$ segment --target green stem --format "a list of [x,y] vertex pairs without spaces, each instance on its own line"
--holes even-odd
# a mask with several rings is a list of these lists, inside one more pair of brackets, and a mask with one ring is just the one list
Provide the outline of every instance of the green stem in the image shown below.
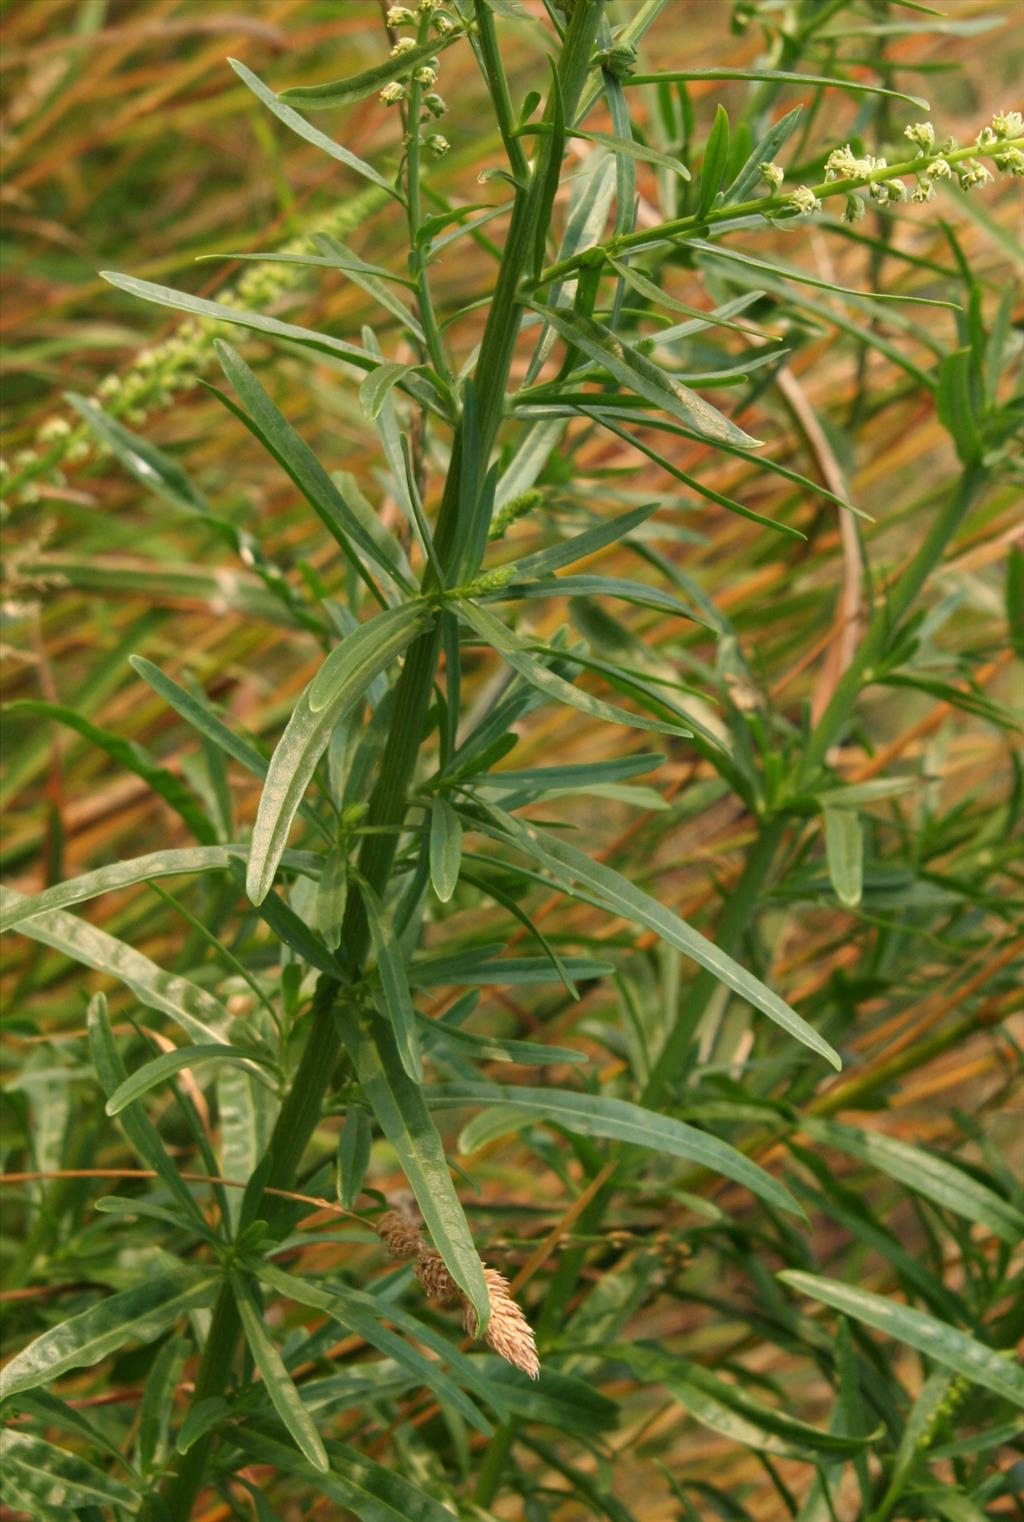
[[493,103],[501,135],[514,177],[521,183],[525,183],[529,172],[529,164],[520,140],[515,134],[516,130],[507,81],[501,59],[493,15],[489,6],[476,0],[474,9],[480,58]]
[[949,501],[936,515],[918,550],[890,590],[885,601],[872,617],[865,635],[850,665],[844,673],[829,704],[812,734],[804,756],[803,775],[808,778],[823,764],[830,749],[848,720],[862,688],[871,681],[874,668],[891,645],[892,639],[988,478],[985,469],[973,466],[962,474]]
[[[727,956],[733,956],[756,913],[764,886],[785,831],[785,819],[778,817],[764,821],[747,859],[742,875],[728,896],[715,938],[716,947]],[[713,973],[703,969],[696,979],[654,1065],[640,1102],[647,1108],[656,1108],[682,1063],[699,1023],[720,983]]]
[[[429,359],[441,380],[448,379],[449,371],[434,310],[426,259],[418,237],[423,219],[420,180],[421,151],[420,126],[422,87],[414,78],[411,83],[407,117],[406,200],[412,270],[417,282],[417,302]],[[420,40],[425,40],[422,33],[429,30],[429,18],[424,18]]]
[[[395,690],[395,711],[365,821],[373,832],[364,836],[357,869],[379,895],[384,893],[391,873],[430,702],[440,643],[440,617],[411,645]],[[534,243],[550,148],[542,145],[529,183],[518,193],[477,365],[481,458],[488,457],[499,429],[521,313],[517,295]],[[267,1187],[289,1189],[322,1111],[323,1098],[338,1060],[341,1044],[335,1007],[343,991],[341,981],[322,976],[317,988],[306,1046],[268,1147],[270,1168],[246,1201],[245,1219],[253,1219]],[[579,0],[559,60],[559,80],[567,119],[572,120],[586,80],[604,0]],[[222,1394],[229,1380],[240,1331],[238,1314],[228,1285],[218,1299],[196,1385],[196,1399]],[[205,1439],[191,1447],[169,1485],[166,1500],[170,1522],[187,1522],[204,1476],[211,1441]],[[450,463],[433,542],[443,567],[454,542],[457,523],[462,446],[460,425],[455,432]],[[349,896],[340,939],[351,976],[357,976],[369,950],[370,934],[361,894]],[[428,566],[423,584],[432,586],[433,576]]]
[[[709,210],[702,217],[692,214],[598,244],[584,250],[545,269],[538,278],[534,288],[571,277],[582,265],[602,256],[619,256],[625,252],[703,232],[707,227],[738,221],[755,214],[778,216],[795,211],[788,194],[761,197]],[[936,152],[876,169],[865,175],[825,181],[809,188],[816,199],[849,194],[858,189],[910,175],[927,175],[932,165],[941,158],[950,165],[970,159],[988,156],[1013,148],[1024,149],[1024,137],[1004,140],[992,148],[983,150],[974,145],[944,153]]]

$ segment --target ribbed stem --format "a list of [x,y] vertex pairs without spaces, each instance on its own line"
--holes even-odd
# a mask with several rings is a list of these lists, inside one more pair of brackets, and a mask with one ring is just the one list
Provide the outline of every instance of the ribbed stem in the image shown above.
[[[440,617],[411,645],[396,687],[394,713],[365,824],[391,827],[366,834],[359,854],[359,872],[380,895],[389,881],[421,744],[440,646]],[[549,144],[543,144],[529,182],[516,196],[510,227],[476,367],[481,458],[487,460],[501,423],[507,385],[521,316],[518,293],[536,237]],[[245,1205],[245,1219],[253,1219],[266,1187],[289,1189],[321,1113],[323,1098],[337,1063],[341,1044],[335,1007],[343,993],[342,981],[323,976],[318,984],[306,1047],[271,1137],[269,1170]],[[559,59],[559,78],[566,118],[572,119],[585,84],[604,0],[579,0]],[[230,1288],[225,1286],[214,1310],[210,1333],[197,1379],[195,1400],[221,1394],[228,1384],[241,1326]],[[165,1495],[170,1522],[187,1522],[204,1476],[211,1441],[204,1439],[188,1450]],[[447,477],[433,537],[438,559],[445,565],[457,528],[462,450],[461,429],[456,429]],[[341,948],[351,975],[357,977],[369,951],[370,935],[361,894],[349,896],[341,934]],[[429,567],[424,579],[428,587],[432,579]]]

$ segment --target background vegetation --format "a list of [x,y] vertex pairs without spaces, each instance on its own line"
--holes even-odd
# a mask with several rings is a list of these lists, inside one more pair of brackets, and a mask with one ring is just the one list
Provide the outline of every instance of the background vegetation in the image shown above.
[[[887,207],[850,230],[827,218],[746,238],[740,245],[819,283],[676,258],[657,277],[669,298],[706,310],[754,286],[764,293],[742,318],[783,338],[788,357],[717,401],[767,443],[766,455],[859,508],[859,519],[791,479],[680,436],[650,436],[683,482],[608,433],[583,431],[546,466],[532,510],[509,531],[519,555],[586,524],[588,511],[662,502],[657,536],[603,552],[602,575],[647,578],[700,606],[711,630],[655,609],[584,599],[531,604],[529,626],[542,639],[569,625],[601,660],[628,663],[728,742],[774,821],[770,854],[743,791],[685,740],[646,737],[553,705],[520,715],[508,767],[588,765],[658,748],[668,759],[632,787],[544,800],[537,817],[572,823],[582,844],[734,953],[843,1053],[839,1075],[645,930],[539,888],[496,907],[464,885],[426,931],[431,947],[532,949],[512,907],[525,908],[557,949],[613,965],[572,1000],[551,983],[484,986],[482,1029],[585,1054],[588,1067],[493,1068],[498,1080],[635,1096],[680,1009],[693,1011],[682,1084],[659,1096],[664,1111],[725,1138],[798,1194],[809,1226],[734,1185],[663,1156],[625,1174],[598,1214],[615,1146],[529,1117],[503,1133],[456,1110],[439,1116],[481,1256],[507,1273],[538,1337],[545,1379],[504,1381],[512,1411],[490,1439],[394,1361],[278,1294],[266,1318],[321,1429],[471,1516],[538,1519],[1021,1517],[1022,1426],[1014,1418],[1013,1351],[1022,1334],[1021,920],[1022,478],[1012,429],[1020,202],[1012,179],[968,194],[943,185],[928,205]],[[287,477],[198,382],[219,377],[210,328],[147,307],[97,278],[111,268],[355,339],[380,308],[339,271],[195,259],[215,253],[308,248],[312,232],[334,232],[371,263],[404,269],[404,226],[377,192],[274,122],[224,62],[231,54],[279,89],[361,71],[387,52],[380,8],[367,0],[22,2],[5,6],[6,504],[5,881],[27,894],[143,852],[244,835],[255,814],[260,779],[219,758],[127,661],[134,654],[217,706],[234,730],[268,753],[321,657],[308,610],[348,586],[338,549]],[[159,1013],[31,936],[5,937],[5,1353],[166,1264],[185,1234],[161,1219],[89,1061],[85,1009],[99,989],[129,1070],[173,1045]],[[936,132],[968,142],[1012,97],[1022,58],[1014,4],[781,3],[669,1],[644,67],[748,70],[762,63],[877,82],[930,99]],[[173,1336],[116,1352],[10,1407],[7,1515],[122,1516],[123,1453],[148,1478],[173,1461],[196,1377],[195,1345]],[[227,877],[137,885],[90,900],[77,915],[249,1012],[253,986],[290,1018],[300,1010],[300,969]],[[805,106],[780,162],[813,185],[827,151],[851,139],[889,154],[920,110],[886,97],[698,78],[679,92],[631,91],[649,140],[699,170],[720,101],[734,122]],[[282,410],[329,468],[353,475],[393,529],[401,520],[378,446],[348,375],[293,346],[234,336]],[[927,574],[916,619],[827,755],[843,804],[803,802],[793,779],[880,597],[977,472],[970,510]],[[407,1308],[454,1343],[459,1327],[384,1257],[372,1229],[323,1207],[302,1218],[282,1263],[299,1278],[336,1280]],[[443,55],[448,152],[428,173],[436,207],[494,201],[502,147],[469,49]],[[351,1503],[304,1472],[280,1430],[201,1494],[202,1519],[344,1517]],[[234,1177],[224,1139],[231,1083],[199,1068],[146,1100],[180,1170]],[[898,1316],[905,1304],[1005,1353],[1006,1382],[974,1381]],[[395,162],[400,124],[375,96],[328,120],[339,141],[372,165]],[[460,238],[434,268],[439,311],[454,312],[491,287],[487,239]],[[98,407],[180,462],[192,486],[144,490]],[[300,1190],[334,1201],[337,1146],[359,1146],[336,1112],[319,1128]],[[499,20],[515,101],[539,82],[541,59],[517,21]],[[494,657],[469,652],[463,672],[465,711],[479,714],[505,677]],[[884,1297],[897,1319],[871,1322],[871,1300],[814,1298],[782,1269]],[[667,171],[639,162],[640,226],[675,194]],[[687,353],[713,370],[737,359],[736,334],[708,328]],[[388,1197],[403,1183],[393,1150],[376,1141],[367,1183]],[[986,400],[952,391],[945,355],[972,353]],[[964,309],[864,302],[836,287],[953,301]],[[802,533],[789,537],[718,504],[711,492]],[[32,1478],[56,1463],[50,1442],[74,1453],[60,1481]],[[424,990],[420,1010],[435,1017],[452,1004],[443,987]],[[579,140],[569,152],[581,168],[600,147]],[[413,358],[381,324],[388,355]]]

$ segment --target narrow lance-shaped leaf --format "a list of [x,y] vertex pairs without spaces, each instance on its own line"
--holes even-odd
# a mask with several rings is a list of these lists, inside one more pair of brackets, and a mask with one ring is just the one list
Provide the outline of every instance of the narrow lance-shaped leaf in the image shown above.
[[810,1117],[800,1123],[800,1130],[818,1144],[834,1148],[876,1168],[945,1209],[985,1226],[1009,1246],[1015,1248],[1024,1238],[1024,1213],[961,1167],[922,1148],[881,1133]]
[[182,1267],[168,1273],[152,1275],[135,1286],[107,1298],[45,1332],[14,1357],[0,1373],[0,1399],[49,1382],[72,1369],[92,1366],[130,1341],[151,1342],[186,1312],[210,1303],[217,1289],[218,1275]]
[[432,799],[430,822],[429,855],[431,881],[438,898],[444,903],[451,899],[458,881],[461,859],[462,835],[462,825],[457,813],[445,799],[439,796]]
[[[383,1353],[462,1414],[473,1427],[487,1435],[493,1430],[480,1410],[436,1360],[426,1358],[417,1345],[422,1344],[449,1364],[452,1372],[496,1409],[503,1419],[507,1414],[497,1394],[492,1395],[488,1382],[478,1374],[475,1363],[443,1335],[393,1301],[384,1303],[367,1293],[339,1283],[317,1282],[290,1273],[263,1261],[254,1268],[261,1280],[281,1295],[329,1315],[339,1325]],[[383,1317],[405,1335],[401,1337],[384,1323]]]
[[680,71],[670,71],[651,74],[636,72],[623,82],[628,86],[674,82],[683,82],[703,80],[748,80],[762,84],[766,82],[798,84],[804,86],[832,87],[855,93],[873,94],[905,101],[927,112],[930,108],[926,99],[855,80],[770,69],[715,68]]
[[842,1066],[839,1056],[827,1041],[771,990],[673,912],[605,864],[598,863],[577,848],[533,827],[528,834],[539,859],[548,861],[577,881],[573,893],[649,928],[711,972],[720,981],[814,1051],[824,1056],[837,1069]]
[[371,886],[364,881],[359,884],[376,956],[385,1010],[390,1022],[402,1066],[409,1077],[418,1083],[422,1081],[423,1067],[416,1025],[416,1016],[409,989],[409,981],[405,963],[392,920]]
[[126,862],[117,862],[56,885],[37,895],[5,900],[0,918],[0,933],[13,929],[24,920],[51,909],[61,909],[128,885],[168,876],[227,869],[232,859],[244,859],[248,850],[246,846],[233,844],[222,846],[205,846],[153,852]]
[[260,802],[253,837],[246,884],[250,900],[259,904],[266,897],[285,848],[288,833],[309,781],[337,723],[359,702],[373,678],[387,667],[426,624],[430,612],[424,604],[410,603],[378,614],[351,634],[329,655],[300,698],[272,758]]
[[700,179],[697,215],[702,216],[711,206],[720,188],[729,159],[730,127],[728,115],[724,107],[719,103],[706,146]]
[[913,1347],[927,1356],[1019,1406],[1024,1407],[1024,1371],[1009,1348],[1005,1356],[966,1333],[914,1308],[871,1292],[803,1271],[785,1270],[777,1276],[792,1288]]
[[[669,295],[645,275],[622,260],[610,258],[608,262],[619,276],[640,295],[653,302],[657,306],[692,317],[699,327],[718,326],[750,336],[757,337],[766,342],[777,343],[781,341],[777,335],[772,335],[752,326],[734,322],[727,317],[686,304]],[[669,336],[662,332],[657,340],[663,345],[670,341]],[[674,329],[670,332],[677,338],[684,336]]]
[[368,1112],[360,1104],[350,1104],[346,1111],[338,1148],[338,1199],[343,1208],[351,1210],[360,1196],[371,1154],[373,1138],[372,1124]]
[[489,1298],[480,1260],[450,1176],[443,1146],[425,1103],[421,1088],[408,1076],[401,1062],[392,1030],[375,1011],[364,1011],[358,1020],[346,1021],[344,1039],[365,1097],[392,1147],[415,1195],[429,1232],[454,1279],[466,1294],[476,1311],[481,1335],[489,1317]]
[[[509,1104],[522,1115],[543,1119],[579,1134],[614,1139],[684,1158],[729,1178],[783,1210],[802,1216],[803,1210],[784,1186],[728,1143],[673,1118],[612,1097],[563,1090],[484,1084],[431,1085],[425,1092],[431,1105],[444,1107],[480,1104]],[[472,1127],[463,1132],[464,1150],[472,1149]]]
[[272,1082],[261,1074],[254,1063],[266,1063],[267,1059],[255,1056],[223,1043],[184,1046],[163,1053],[128,1076],[109,1098],[106,1105],[106,1113],[111,1116],[117,1115],[152,1089],[184,1069],[215,1061],[240,1067],[252,1077],[260,1079],[273,1088]]
[[69,1514],[78,1508],[119,1507],[135,1510],[138,1504],[138,1493],[78,1456],[65,1451],[35,1435],[7,1428],[0,1435],[0,1459],[6,1479],[41,1506],[57,1508]]
[[694,1418],[735,1442],[779,1456],[797,1457],[813,1463],[820,1455],[853,1454],[862,1450],[869,1439],[824,1431],[752,1398],[746,1391],[719,1378],[700,1365],[650,1346],[614,1346],[605,1354],[609,1362],[623,1362],[641,1379],[663,1384],[671,1394]]
[[247,1280],[240,1274],[233,1274],[230,1279],[246,1339],[271,1401],[302,1454],[320,1473],[328,1473],[330,1466],[325,1449],[315,1425],[290,1377],[279,1352],[264,1325],[263,1313]]
[[773,124],[757,143],[733,182],[725,192],[724,199],[727,203],[743,201],[760,182],[760,164],[774,161],[776,155],[796,129],[803,107],[797,106]]
[[445,36],[432,36],[424,42],[346,79],[308,86],[297,86],[280,93],[280,103],[298,106],[308,110],[327,109],[354,103],[380,90],[383,85],[410,72],[413,68],[440,53],[463,35],[462,27],[455,27]]
[[229,58],[228,62],[238,76],[261,102],[281,121],[295,133],[362,176],[397,199],[402,199],[391,183],[375,169],[350,151],[304,120],[301,115],[272,92],[256,75],[237,59]]
[[[185,1214],[198,1226],[205,1226],[205,1220],[196,1202],[167,1151],[156,1128],[141,1108],[130,1105],[120,1113],[120,1125],[140,1160],[155,1172],[177,1199]],[[90,1001],[87,1014],[89,1052],[102,1090],[109,1098],[129,1076],[115,1043],[104,995],[98,993]]]
[[687,735],[691,732],[679,726],[648,719],[597,698],[566,680],[530,655],[525,642],[480,605],[465,601],[458,604],[459,614],[485,642],[497,650],[512,668],[551,699],[564,703],[595,718],[653,732]]
[[[100,271],[101,277],[127,294],[194,316],[228,323],[329,354],[365,371],[374,370],[380,361],[356,345],[332,335],[290,323],[241,307],[203,298],[149,281],[111,271]],[[416,374],[408,376],[403,387],[421,403],[434,411],[439,407],[434,389]]]
[[[340,492],[313,452],[280,411],[240,355],[227,342],[216,340],[215,349],[223,370],[251,416],[245,420],[292,479],[335,539],[350,556],[357,548],[390,577],[400,579],[393,564],[388,561],[341,496]],[[367,380],[373,380],[379,372],[374,369]]]
[[253,1465],[273,1464],[274,1469],[297,1478],[305,1495],[326,1498],[344,1513],[350,1513],[364,1522],[450,1522],[452,1513],[432,1496],[397,1473],[376,1463],[357,1449],[335,1442],[326,1444],[329,1469],[321,1471],[289,1447],[265,1432],[237,1426],[232,1429],[232,1440]]
[[197,839],[205,844],[212,844],[216,837],[216,831],[191,789],[174,773],[159,764],[144,747],[96,725],[72,708],[37,700],[21,700],[4,706],[4,713],[13,716],[23,715],[53,720],[66,726],[99,747],[118,764],[138,776],[182,818]]
[[600,365],[622,385],[679,420],[708,440],[720,439],[747,448],[759,447],[759,442],[724,416],[706,401],[644,356],[627,346],[609,329],[594,319],[530,301],[527,305],[558,331],[565,341],[580,349],[588,358]]
[[[169,973],[122,941],[64,911],[51,910],[23,920],[18,927],[19,932],[54,949],[91,968],[109,974],[127,985],[145,1005],[168,1014],[192,1040],[216,1042],[223,1037],[232,1019],[223,1004],[205,990],[181,976]],[[0,908],[19,908],[26,897],[5,887],[0,889]]]
[[86,397],[70,391],[66,397],[100,439],[110,447],[116,456],[139,482],[169,503],[194,513],[208,513],[208,506],[175,459],[145,439],[136,435]]
[[550,575],[555,571],[596,553],[610,544],[622,542],[632,530],[648,520],[660,507],[660,502],[652,502],[598,523],[569,539],[522,558],[514,563],[517,580]]
[[830,879],[839,902],[846,907],[855,907],[861,901],[863,880],[863,836],[859,817],[855,810],[841,807],[824,807],[823,812],[827,862]]

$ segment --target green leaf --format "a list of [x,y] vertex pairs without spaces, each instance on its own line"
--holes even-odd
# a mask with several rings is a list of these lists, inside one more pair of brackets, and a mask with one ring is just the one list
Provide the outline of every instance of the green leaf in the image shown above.
[[569,1432],[588,1434],[592,1437],[612,1431],[619,1425],[620,1406],[584,1379],[542,1366],[537,1381],[526,1379],[514,1368],[492,1356],[474,1355],[473,1361],[486,1369],[489,1384],[500,1388],[512,1414],[530,1423],[539,1423]]
[[210,740],[247,770],[261,777],[266,775],[267,762],[260,751],[228,727],[206,702],[169,677],[154,663],[138,655],[131,655],[128,660],[132,667],[157,693],[204,737]]
[[349,881],[347,853],[341,849],[333,849],[324,859],[318,884],[316,904],[316,926],[329,950],[337,951],[340,944],[341,927],[347,901]]
[[[954,310],[959,310],[959,304],[944,299],[920,297],[900,292],[862,291],[817,278],[794,266],[757,257],[747,252],[695,238],[687,241],[688,246],[705,256],[743,265],[764,273],[828,292],[853,298],[869,309],[873,303],[895,302]],[[823,314],[823,309],[811,307]]]
[[663,763],[664,756],[657,753],[642,753],[607,761],[573,765],[542,767],[519,770],[505,769],[489,773],[480,784],[490,789],[540,796],[553,792],[589,791],[594,786],[617,783],[651,772]]
[[0,1373],[0,1400],[47,1383],[72,1369],[92,1366],[131,1340],[147,1343],[156,1339],[181,1316],[211,1302],[218,1286],[218,1276],[207,1271],[181,1267],[166,1273],[150,1274],[138,1284],[107,1298],[43,1333],[12,1359]]
[[553,327],[566,342],[578,348],[590,359],[600,365],[622,385],[680,421],[706,439],[721,439],[746,448],[759,447],[759,442],[725,417],[701,397],[642,355],[625,345],[610,329],[593,319],[527,300],[527,305]]
[[429,861],[432,886],[439,899],[446,903],[451,899],[458,881],[461,861],[462,841],[462,825],[457,813],[444,798],[437,796],[431,802],[431,812],[429,846]]
[[[427,1359],[416,1346],[417,1342],[437,1353],[464,1382],[492,1404],[504,1420],[508,1414],[500,1397],[492,1393],[489,1380],[480,1377],[475,1363],[437,1331],[389,1299],[384,1303],[371,1295],[342,1284],[315,1283],[308,1278],[296,1276],[263,1261],[253,1268],[265,1283],[289,1299],[327,1314],[346,1330],[386,1355],[442,1400],[449,1403],[477,1429],[487,1435],[493,1430],[479,1409],[435,1360]],[[384,1317],[409,1338],[408,1342],[381,1323]]]
[[798,105],[773,124],[761,139],[757,142],[748,158],[732,183],[724,193],[724,203],[728,204],[744,200],[760,183],[760,163],[774,161],[777,154],[795,130],[803,108]]
[[968,467],[980,461],[983,449],[974,392],[975,365],[970,348],[965,347],[943,357],[939,362],[936,395],[936,408],[940,422],[950,435],[961,463]]
[[254,311],[199,297],[145,280],[111,271],[100,271],[101,278],[129,295],[199,317],[230,323],[270,336],[284,339],[335,355],[364,370],[375,368],[377,363],[360,348],[343,340],[270,317]]
[[70,1511],[79,1507],[116,1506],[137,1509],[139,1493],[80,1458],[28,1433],[8,1428],[0,1432],[0,1456],[5,1476],[40,1505]]
[[865,1290],[845,1285],[833,1280],[801,1271],[785,1270],[777,1277],[794,1289],[917,1349],[928,1357],[1018,1405],[1024,1407],[1024,1371],[1008,1348],[1006,1357],[967,1334],[923,1312]]
[[181,817],[198,840],[205,844],[212,844],[216,838],[215,828],[192,792],[179,777],[158,763],[144,747],[99,727],[72,708],[37,700],[21,700],[4,706],[3,712],[11,717],[28,716],[54,720],[72,729],[104,751],[112,760],[138,776]]
[[145,439],[133,433],[89,399],[70,391],[66,397],[97,436],[107,445],[135,479],[173,506],[202,514],[208,513],[207,503],[194,487],[177,461]]
[[586,1054],[577,1050],[467,1031],[444,1020],[418,1016],[419,1027],[429,1046],[452,1047],[455,1051],[479,1060],[509,1062],[527,1066],[570,1063],[574,1064],[585,1063],[589,1060]]
[[409,963],[409,982],[416,987],[446,986],[450,984],[488,985],[501,986],[553,981],[563,975],[580,980],[590,980],[609,975],[616,970],[611,963],[590,958],[576,957],[559,958],[560,968],[548,957],[495,957],[494,953],[503,948],[491,946],[462,953],[421,958]]
[[826,856],[830,880],[839,902],[846,907],[854,907],[861,902],[863,880],[863,838],[860,820],[855,810],[845,807],[825,806],[822,811],[824,821]]
[[[688,181],[691,177],[687,166],[678,159],[631,139],[604,132],[575,128],[568,135],[573,138],[583,139],[602,146],[617,156],[622,155],[632,159],[666,169]],[[541,130],[532,127],[531,131]]]
[[374,677],[386,669],[428,622],[430,614],[427,606],[414,602],[385,611],[363,624],[331,652],[301,696],[271,760],[254,827],[246,884],[250,899],[259,905],[268,894],[286,845],[288,833],[309,782],[338,722],[359,702]]
[[406,76],[418,65],[437,55],[464,35],[462,28],[457,26],[445,36],[433,35],[426,41],[396,57],[389,57],[381,63],[346,79],[309,86],[297,86],[280,93],[279,101],[306,109],[327,109],[356,102],[379,90],[392,80]]
[[253,93],[274,115],[299,136],[318,147],[400,201],[401,197],[393,185],[371,166],[304,120],[299,114],[276,95],[250,70],[238,60],[229,57],[228,61],[231,67]]
[[[801,1208],[786,1188],[728,1143],[673,1118],[621,1099],[567,1090],[462,1083],[430,1086],[425,1092],[432,1106],[512,1104],[519,1113],[556,1124],[580,1135],[610,1138],[682,1158],[730,1178],[780,1209],[803,1216]],[[472,1151],[472,1127],[468,1127],[459,1143],[463,1151]]]
[[[54,949],[91,968],[108,974],[126,984],[146,1006],[167,1013],[191,1039],[201,1041],[219,1041],[227,1030],[231,1017],[222,1003],[206,991],[183,977],[166,972],[141,953],[98,928],[63,911],[51,910],[21,921],[18,932]],[[21,908],[26,897],[4,886],[0,891],[0,911]]]
[[607,520],[601,521],[577,535],[514,562],[517,580],[546,576],[583,558],[593,555],[610,544],[622,542],[631,531],[650,518],[661,507],[661,502],[653,502]]
[[373,1011],[364,1011],[358,1020],[345,1021],[344,1039],[365,1097],[392,1147],[415,1195],[431,1237],[451,1273],[476,1310],[481,1334],[489,1314],[489,1299],[480,1259],[449,1173],[444,1150],[419,1087],[404,1070],[390,1026]]
[[460,617],[517,672],[548,697],[584,712],[590,717],[658,733],[671,733],[687,736],[690,732],[682,727],[645,718],[595,697],[588,692],[570,683],[529,655],[527,644],[479,604],[461,600],[457,605]]
[[[243,419],[285,471],[314,509],[321,521],[355,565],[360,564],[353,548],[357,548],[391,578],[400,579],[393,563],[386,557],[346,503],[332,480],[309,447],[284,417],[240,355],[227,343],[217,339],[215,349],[222,368],[250,415]],[[367,378],[372,381],[378,373],[376,367]]]
[[[717,326],[774,343],[781,342],[778,337],[751,326],[734,322],[713,312],[690,306],[669,295],[645,275],[622,260],[610,256],[608,263],[633,290],[657,306],[693,317],[700,327]],[[659,337],[659,342],[665,343],[665,334]],[[676,337],[685,336],[672,329]]]
[[350,1104],[346,1111],[338,1147],[338,1199],[343,1208],[351,1210],[360,1196],[371,1154],[373,1135],[372,1124],[368,1113],[360,1104]]
[[728,114],[723,106],[719,103],[706,145],[699,185],[699,196],[696,214],[700,218],[710,208],[721,186],[729,162],[730,128]]
[[111,1116],[116,1115],[170,1077],[184,1069],[215,1061],[224,1062],[240,1067],[254,1078],[261,1078],[269,1087],[273,1087],[272,1081],[264,1077],[252,1063],[267,1063],[267,1059],[245,1052],[226,1044],[212,1043],[185,1046],[162,1054],[135,1071],[119,1086],[106,1102],[106,1113]]
[[928,102],[922,98],[854,80],[771,69],[715,69],[673,71],[651,74],[635,73],[624,81],[626,86],[704,80],[747,80],[759,83],[791,83],[806,86],[834,87],[854,93],[872,94],[905,101],[926,112],[930,110]]
[[577,881],[572,893],[656,932],[662,939],[696,961],[723,984],[839,1069],[842,1062],[832,1046],[770,989],[676,915],[610,867],[592,860],[587,854],[535,827],[530,833],[540,857]]
[[423,1066],[416,1026],[416,1014],[411,1000],[407,970],[392,919],[369,884],[363,881],[359,886],[375,951],[385,1010],[390,1023],[396,1047],[405,1072],[416,1083],[422,1082]]
[[[223,1174],[227,1178],[248,1183],[267,1150],[279,1108],[276,1097],[266,1086],[235,1066],[222,1064],[217,1074],[215,1089],[220,1138],[220,1155]],[[238,1190],[225,1189],[230,1222],[236,1227],[241,1217],[244,1197]]]
[[599,576],[576,575],[564,577],[551,577],[535,582],[512,582],[491,595],[498,601],[506,600],[560,597],[612,597],[635,605],[671,613],[705,625],[705,620],[673,595],[649,584],[618,578]]
[[20,1391],[17,1400],[18,1414],[33,1416],[48,1429],[57,1428],[62,1431],[71,1433],[105,1453],[137,1479],[138,1473],[131,1461],[119,1450],[114,1442],[81,1411],[59,1398],[39,1388],[30,1392]]
[[370,420],[377,418],[390,392],[399,381],[416,370],[416,366],[399,362],[389,361],[381,364],[364,379],[359,388],[360,401]]
[[1016,1247],[1024,1237],[1024,1213],[957,1165],[922,1148],[872,1130],[866,1130],[811,1117],[800,1121],[800,1130],[814,1141],[841,1151],[881,1171],[940,1206],[966,1219],[984,1225],[1010,1247]]
[[1018,546],[1011,546],[1008,560],[1006,590],[1007,621],[1009,628],[1011,645],[1018,659],[1024,662],[1024,551]]
[[168,1451],[168,1434],[176,1392],[188,1346],[185,1339],[173,1336],[160,1349],[147,1371],[140,1415],[138,1441],[139,1460],[144,1471],[151,1472],[162,1465]]
[[305,1495],[323,1497],[365,1522],[451,1522],[452,1514],[445,1506],[395,1472],[379,1465],[354,1448],[328,1441],[326,1448],[329,1469],[325,1472],[306,1462],[289,1447],[276,1441],[265,1432],[239,1427],[232,1430],[232,1440],[254,1464],[271,1464],[276,1470],[295,1476],[303,1485]]
[[245,859],[248,853],[246,845],[205,846],[155,852],[124,862],[117,862],[58,884],[35,896],[19,895],[17,900],[5,901],[0,918],[0,933],[8,931],[34,915],[54,909],[60,909],[130,885],[166,876],[225,870],[233,859]]
[[643,1380],[663,1384],[677,1401],[700,1422],[732,1440],[762,1452],[814,1462],[822,1455],[853,1454],[862,1450],[870,1439],[828,1432],[753,1399],[743,1388],[727,1383],[701,1365],[643,1344],[608,1348],[603,1356],[610,1362],[623,1362]]
[[227,1400],[223,1397],[206,1397],[189,1407],[177,1435],[175,1447],[178,1454],[186,1454],[197,1441],[215,1428],[223,1418],[229,1414],[231,1409]]
[[[156,1128],[141,1109],[130,1107],[121,1112],[120,1125],[140,1160],[155,1172],[170,1190],[195,1226],[205,1228],[205,1220],[199,1207],[167,1152]],[[98,993],[90,1000],[87,1017],[90,1056],[104,1094],[109,1097],[129,1076],[115,1044],[104,995]]]
[[274,1408],[302,1454],[319,1473],[326,1474],[330,1466],[324,1446],[314,1423],[289,1375],[279,1352],[265,1328],[262,1310],[245,1278],[236,1273],[231,1276],[232,1289],[248,1345]]

